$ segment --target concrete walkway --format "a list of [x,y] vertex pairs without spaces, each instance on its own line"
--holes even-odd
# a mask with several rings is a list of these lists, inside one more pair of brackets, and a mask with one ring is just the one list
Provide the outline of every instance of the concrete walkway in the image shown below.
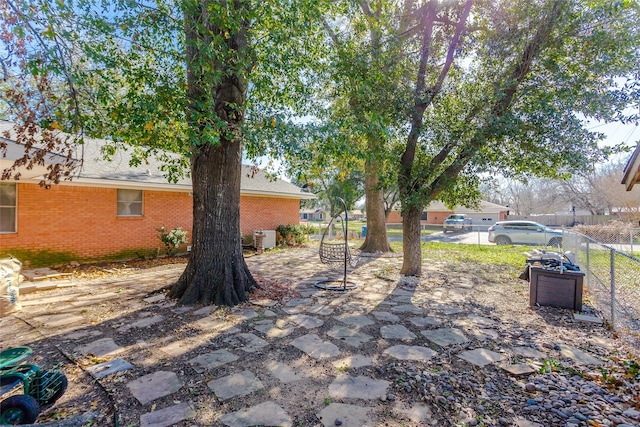
[[[469,372],[485,371],[488,379],[497,374],[516,379],[536,371],[545,358],[562,358],[595,367],[605,362],[599,355],[567,345],[552,350],[517,339],[521,346],[513,346],[512,324],[505,325],[490,309],[473,303],[473,272],[466,276],[457,273],[447,279],[448,287],[424,279],[419,285],[385,280],[382,274],[400,266],[400,258],[370,258],[350,276],[360,285],[348,294],[317,289],[313,284],[329,274],[312,249],[265,254],[247,259],[255,275],[286,284],[297,293],[284,301],[261,300],[226,312],[215,311],[215,307],[179,307],[160,294],[148,294],[175,281],[184,266],[176,265],[135,272],[125,276],[75,282],[75,286],[28,294],[22,298],[24,310],[16,315],[52,341],[99,382],[108,382],[115,399],[136,407],[141,416],[133,421],[121,413],[120,425],[163,427],[174,425],[277,426],[301,425],[300,408],[293,407],[291,397],[301,398],[323,426],[373,426],[391,408],[411,425],[438,425],[432,409],[419,399],[404,399],[402,407],[393,404],[399,388],[381,373],[390,365],[408,363],[430,370],[444,359],[467,367]],[[514,413],[509,425],[531,426],[542,425]],[[518,304],[525,310],[527,299],[525,295]],[[474,425],[472,413],[464,424]],[[13,324],[9,318],[2,331]]]

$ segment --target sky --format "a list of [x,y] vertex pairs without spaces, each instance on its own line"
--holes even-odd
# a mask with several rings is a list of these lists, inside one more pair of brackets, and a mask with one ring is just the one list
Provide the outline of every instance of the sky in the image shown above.
[[[605,134],[605,139],[599,144],[602,146],[611,146],[622,143],[629,147],[632,151],[640,141],[640,126],[632,124],[623,124],[619,122],[608,123],[591,121],[585,126],[588,130],[600,132]],[[626,161],[632,153],[630,152],[612,156],[611,161]]]
[[623,141],[627,145],[635,145],[640,139],[640,127],[633,124],[623,124],[618,122],[612,123],[604,123],[592,122],[587,125],[587,129],[603,133],[607,135],[607,138],[602,143],[606,145],[613,145]]

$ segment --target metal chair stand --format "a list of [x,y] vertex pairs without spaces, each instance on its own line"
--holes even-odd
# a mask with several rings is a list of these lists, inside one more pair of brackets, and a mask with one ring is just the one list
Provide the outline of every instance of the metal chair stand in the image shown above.
[[[346,204],[342,198],[337,199],[342,203],[344,212],[344,219],[341,212],[332,218],[329,224],[325,229],[322,236],[319,250],[319,254],[321,262],[335,268],[341,268],[343,273],[342,280],[335,280],[329,279],[316,282],[314,286],[321,289],[335,291],[345,291],[357,289],[357,283],[347,280],[347,266],[355,267],[359,259],[351,257],[351,255],[348,244],[348,214]],[[339,221],[344,238],[343,242],[328,241],[333,226]]]

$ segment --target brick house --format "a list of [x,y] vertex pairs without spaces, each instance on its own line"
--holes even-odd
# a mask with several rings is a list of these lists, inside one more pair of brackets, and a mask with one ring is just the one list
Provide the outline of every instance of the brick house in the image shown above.
[[300,209],[299,213],[299,217],[301,222],[310,221],[328,221],[332,218],[327,211],[323,209]]
[[[111,161],[105,161],[99,152],[105,141],[89,139],[84,146],[84,162],[71,181],[65,181],[46,189],[38,185],[44,169],[23,170],[20,181],[0,181],[0,256],[13,254],[22,260],[38,259],[38,264],[43,264],[43,258],[58,261],[126,258],[161,253],[163,246],[159,240],[157,228],[164,226],[168,229],[180,227],[192,234],[192,200],[190,178],[183,179],[174,184],[167,181],[160,169],[161,164],[149,158],[149,163],[130,167],[130,153],[118,151]],[[278,225],[299,224],[300,200],[316,197],[281,179],[272,180],[262,171],[253,172],[251,166],[244,166],[241,184],[240,219],[242,234],[247,235],[258,229],[275,229]],[[0,136],[0,141],[7,143],[7,158],[0,160],[0,169],[7,167],[23,152],[23,147],[11,140]],[[13,127],[10,122],[0,122],[0,135]],[[57,157],[51,153],[48,161],[55,162]]]
[[[477,210],[458,206],[452,210],[448,208],[441,201],[432,201],[422,213],[421,224],[427,224],[438,225],[443,224],[444,220],[451,214],[455,213],[460,214],[465,214],[472,219],[473,225],[492,225],[498,221],[506,220],[510,208],[485,201],[481,201]],[[399,210],[392,210],[389,215],[386,223],[402,223],[402,217]]]

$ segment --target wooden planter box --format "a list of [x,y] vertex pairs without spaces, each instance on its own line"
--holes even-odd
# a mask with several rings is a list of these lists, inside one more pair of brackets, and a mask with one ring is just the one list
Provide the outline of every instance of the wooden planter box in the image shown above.
[[576,311],[582,311],[582,305],[583,283],[584,273],[571,271],[559,272],[536,267],[530,267],[530,306],[540,305],[541,306],[551,306],[572,309]]

